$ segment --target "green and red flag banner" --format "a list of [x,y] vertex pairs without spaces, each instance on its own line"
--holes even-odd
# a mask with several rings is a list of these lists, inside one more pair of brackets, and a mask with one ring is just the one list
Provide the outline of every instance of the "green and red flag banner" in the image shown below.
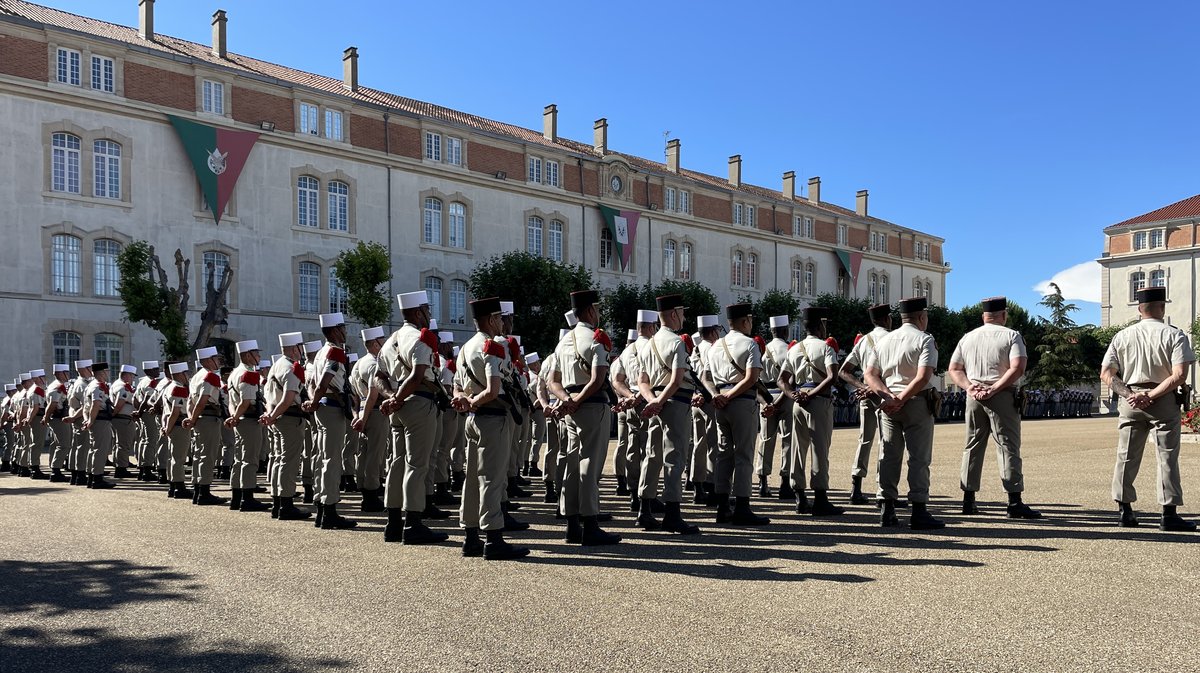
[[597,204],[605,221],[606,225],[612,236],[614,244],[614,253],[620,261],[621,269],[628,270],[630,262],[636,241],[636,232],[640,217],[640,212],[631,210],[619,210],[601,204]]
[[859,273],[863,256],[861,252],[851,252],[839,249],[836,254],[841,263],[849,275],[852,285],[856,285],[858,273]]
[[260,133],[218,128],[168,114],[169,120],[176,131],[192,164],[206,201],[213,214],[215,223],[219,225],[220,217],[231,196],[239,176]]

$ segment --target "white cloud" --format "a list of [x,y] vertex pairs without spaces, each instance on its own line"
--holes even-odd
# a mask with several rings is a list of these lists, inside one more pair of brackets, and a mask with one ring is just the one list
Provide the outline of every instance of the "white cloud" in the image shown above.
[[1049,286],[1052,282],[1058,285],[1065,299],[1099,303],[1101,299],[1101,267],[1096,261],[1087,261],[1057,272],[1048,280],[1042,281],[1036,284],[1033,289],[1043,296],[1052,292]]

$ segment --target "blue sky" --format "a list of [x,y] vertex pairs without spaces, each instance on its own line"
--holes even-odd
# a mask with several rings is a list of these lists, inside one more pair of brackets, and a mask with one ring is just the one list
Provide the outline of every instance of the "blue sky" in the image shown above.
[[[340,78],[342,49],[354,44],[360,51],[360,81],[369,86],[538,129],[544,104],[559,104],[559,134],[588,142],[595,118],[610,120],[610,147],[661,159],[665,132],[682,141],[682,163],[689,168],[724,176],[728,155],[742,154],[744,180],[777,189],[787,169],[801,177],[822,176],[822,198],[853,208],[855,190],[870,189],[872,215],[947,238],[948,303],[955,308],[1000,293],[1034,309],[1040,284],[1054,277],[1081,307],[1078,322],[1099,322],[1099,275],[1090,261],[1100,256],[1103,227],[1200,192],[1197,175],[1195,27],[1200,19],[1200,3],[1034,2],[635,2],[413,2],[220,0],[221,4],[179,0],[156,2],[157,31],[208,44],[212,11],[227,9],[229,50]],[[137,25],[137,0],[43,0],[58,8],[128,25]]]

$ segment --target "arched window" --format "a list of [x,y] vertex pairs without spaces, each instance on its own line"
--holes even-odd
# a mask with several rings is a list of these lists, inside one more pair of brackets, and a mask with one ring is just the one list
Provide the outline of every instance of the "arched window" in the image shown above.
[[664,243],[663,247],[662,278],[667,279],[674,278],[677,246],[676,241],[672,239],[667,239]]
[[564,225],[562,221],[558,220],[551,220],[549,227],[546,248],[546,257],[552,261],[563,262],[564,234]]
[[878,303],[890,303],[888,286],[889,284],[889,277],[885,274],[881,274],[879,278],[879,286],[877,300]]
[[[107,363],[110,365],[110,369],[121,364],[122,360],[123,339],[120,335],[102,333],[95,336],[95,361]],[[110,371],[110,377],[115,377],[117,373]]]
[[328,226],[329,230],[348,232],[349,187],[347,183],[339,181],[330,181],[327,186],[328,196]]
[[[932,287],[931,283],[927,281],[924,287],[924,295],[927,299],[932,297]],[[930,299],[930,303],[932,303],[932,299]]]
[[1146,287],[1146,274],[1142,271],[1137,271],[1130,274],[1129,278],[1130,292],[1130,301],[1136,301],[1136,295],[1137,291]]
[[837,294],[842,297],[848,297],[849,293],[849,276],[845,269],[838,269],[837,284]]
[[878,287],[879,280],[878,279],[878,274],[872,273],[869,275],[868,292],[868,297],[872,305],[877,303]]
[[423,213],[423,223],[424,243],[434,245],[442,245],[442,214],[443,206],[442,201],[436,198],[430,197],[425,199]]
[[80,154],[81,142],[79,137],[65,133],[54,133],[52,137],[52,178],[51,187],[53,191],[80,194]]
[[613,269],[614,245],[613,237],[611,231],[606,227],[601,230],[599,246],[599,256],[600,268],[605,269]]
[[54,364],[63,364],[72,365],[75,360],[81,359],[81,336],[75,332],[63,331],[53,333],[53,360]]
[[1151,271],[1149,279],[1149,287],[1160,287],[1167,288],[1165,270],[1158,269]]
[[449,206],[449,246],[455,248],[466,248],[466,208],[464,204],[457,202],[452,202]]
[[913,286],[913,297],[918,297],[922,296],[923,288],[921,281],[918,279],[914,279]]
[[442,316],[441,308],[442,306],[442,291],[443,283],[441,278],[430,276],[425,279],[425,289],[428,295],[430,310],[430,317],[435,320],[441,322]]
[[299,312],[303,314],[318,314],[320,310],[320,280],[321,266],[312,262],[300,262],[297,269],[298,279],[298,304]]
[[217,251],[207,251],[203,253],[203,265],[202,276],[205,288],[211,282],[215,289],[220,285],[226,269],[229,265],[229,259],[228,255]]
[[339,312],[343,313],[347,311],[348,301],[348,290],[337,277],[335,272],[331,267],[329,277],[329,313]]
[[744,254],[739,251],[735,251],[732,258],[731,267],[731,284],[735,286],[741,286],[743,283],[743,274]]
[[94,270],[94,291],[97,296],[114,297],[118,295],[117,288],[119,280],[119,271],[117,265],[117,257],[121,250],[121,245],[117,241],[109,239],[99,239],[94,242],[93,266]]
[[297,225],[315,228],[319,226],[318,213],[319,182],[316,178],[309,176],[300,176],[297,181],[297,209],[298,214]]
[[803,263],[798,260],[794,260],[791,265],[791,292],[794,294],[801,294],[804,288],[803,281]]
[[685,242],[681,245],[679,252],[679,279],[684,280],[690,280],[693,255],[693,247],[691,243]]
[[53,235],[52,240],[51,267],[52,293],[58,295],[78,295],[81,291],[81,239],[68,235]]
[[808,263],[805,268],[804,285],[804,290],[803,294],[806,296],[815,296],[815,265],[812,263]]
[[462,280],[456,279],[450,281],[449,294],[449,323],[459,325],[465,325],[467,289],[467,283]]
[[751,253],[747,256],[746,273],[746,286],[752,288],[757,287],[757,265],[758,257],[756,253]]
[[94,144],[93,154],[94,162],[94,196],[101,198],[121,199],[121,173],[120,168],[121,146],[117,143],[110,140],[96,140]]
[[544,219],[535,215],[529,217],[527,221],[527,252],[532,255],[543,256],[543,239]]

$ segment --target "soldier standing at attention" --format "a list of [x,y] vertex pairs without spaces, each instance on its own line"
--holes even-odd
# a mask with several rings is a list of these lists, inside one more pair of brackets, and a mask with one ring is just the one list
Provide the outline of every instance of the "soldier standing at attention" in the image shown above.
[[1026,370],[1027,352],[1022,335],[1006,327],[1007,301],[1005,297],[994,297],[981,301],[983,325],[965,334],[953,352],[949,367],[949,378],[965,392],[965,413],[967,437],[963,455],[960,484],[963,491],[962,514],[968,515],[978,514],[974,495],[979,489],[989,434],[995,439],[1002,484],[1008,495],[1007,517],[1017,519],[1038,519],[1042,515],[1022,502],[1023,480],[1021,453],[1021,423],[1015,395],[1016,386]]
[[[434,499],[436,504],[447,505],[457,505],[458,501],[453,495],[451,484],[455,446],[460,440],[464,420],[464,416],[451,408],[441,411],[441,426],[438,437],[439,445],[437,456]],[[457,367],[455,359],[454,346],[455,334],[447,330],[439,330],[438,336],[441,365],[438,374],[438,383],[450,398],[453,393],[453,380]]]
[[315,494],[314,485],[317,457],[314,440],[316,429],[314,414],[303,410],[304,404],[311,401],[310,383],[315,379],[313,365],[316,355],[321,349],[324,343],[320,340],[313,340],[304,343],[303,383],[298,404],[301,408],[305,416],[305,426],[304,441],[301,468],[301,478],[304,492],[303,502],[307,504],[313,504]]
[[68,414],[66,421],[73,425],[71,450],[68,459],[68,466],[72,473],[70,485],[86,486],[90,469],[89,457],[92,439],[90,431],[83,427],[86,403],[84,394],[93,377],[92,359],[75,360],[76,377],[68,387]]
[[363,434],[362,451],[359,462],[359,485],[362,496],[360,510],[364,512],[384,512],[384,504],[378,494],[381,484],[380,468],[386,456],[390,430],[387,417],[378,410],[380,395],[376,380],[378,365],[377,357],[385,339],[385,331],[382,325],[361,330],[361,337],[368,354],[360,358],[351,369],[350,384],[359,400],[359,408],[351,424],[354,430]]
[[534,478],[541,478],[545,475],[538,465],[541,454],[541,446],[544,440],[546,431],[546,422],[545,409],[539,396],[539,390],[542,380],[539,375],[542,366],[540,353],[534,352],[526,355],[525,360],[527,369],[526,380],[533,406],[530,419],[531,425],[531,432],[524,475]]
[[159,383],[160,371],[159,361],[142,361],[142,369],[145,375],[138,380],[134,392],[134,411],[132,415],[141,426],[141,433],[136,445],[136,451],[139,469],[138,481],[155,482],[154,467],[157,461],[158,445],[161,438],[159,432],[159,420],[150,409],[154,403],[155,386]]
[[[619,398],[617,452],[625,454],[625,469],[623,474],[618,468],[618,485],[627,485],[626,494],[631,492],[632,508],[640,511],[641,498],[639,487],[644,467],[649,466],[657,471],[650,477],[657,492],[658,472],[662,467],[662,454],[654,461],[647,462],[649,420],[642,417],[640,408],[643,401],[638,390],[642,365],[641,361],[642,351],[658,329],[658,315],[656,311],[637,310],[637,330],[629,330],[627,346],[613,363],[610,372],[613,388]],[[652,506],[658,502],[656,492],[650,496]],[[622,443],[622,428],[625,436]]]
[[931,459],[934,425],[934,401],[936,393],[931,382],[939,358],[934,338],[924,331],[928,325],[927,300],[923,296],[899,301],[902,325],[879,340],[864,366],[864,378],[873,391],[880,397],[882,446],[878,465],[879,498],[883,500],[880,525],[887,528],[899,525],[895,512],[902,458],[908,453],[909,502],[912,508],[910,527],[916,530],[941,529],[944,523],[930,515],[927,509],[929,494],[929,467]]
[[[631,468],[628,458],[634,433],[630,427],[629,405],[636,399],[630,389],[630,385],[636,385],[636,379],[630,381],[624,359],[627,352],[633,352],[636,359],[638,330],[630,329],[627,334],[627,342],[619,357],[613,360],[609,370],[610,384],[618,399],[613,409],[617,419],[617,437],[614,467],[617,484],[616,496],[630,496],[630,484],[636,484],[636,478],[630,475]],[[633,500],[635,509],[638,501],[635,493]]]
[[185,486],[185,467],[189,446],[189,431],[181,424],[187,415],[187,403],[189,394],[188,377],[188,368],[186,362],[168,362],[168,382],[160,393],[160,404],[162,413],[160,435],[164,438],[169,450],[168,477],[169,485],[167,497],[174,499],[191,499],[193,495]]
[[756,460],[756,471],[759,481],[759,497],[771,497],[768,480],[772,467],[775,448],[778,442],[781,446],[781,481],[779,499],[791,499],[795,495],[790,483],[791,463],[791,445],[794,441],[793,434],[792,401],[789,396],[780,396],[779,377],[788,356],[789,344],[787,340],[789,333],[790,317],[786,315],[770,316],[769,323],[773,338],[767,345],[763,355],[763,372],[761,378],[767,386],[770,394],[776,397],[776,412],[760,419],[761,430]]
[[1128,528],[1139,525],[1131,505],[1137,498],[1134,482],[1140,467],[1147,436],[1154,433],[1158,456],[1158,495],[1163,511],[1160,527],[1164,531],[1192,532],[1197,525],[1178,516],[1177,508],[1184,503],[1179,466],[1181,424],[1181,407],[1174,393],[1186,380],[1195,355],[1185,334],[1179,329],[1164,323],[1166,289],[1161,287],[1140,289],[1135,295],[1141,320],[1115,334],[1102,362],[1101,378],[1119,397],[1119,438],[1112,487],[1113,498],[1120,508],[1120,525]]
[[878,341],[891,330],[891,304],[878,304],[868,308],[868,314],[873,325],[873,330],[859,338],[841,366],[839,373],[840,380],[850,386],[859,405],[859,432],[858,443],[851,469],[852,487],[850,502],[857,505],[867,504],[868,500],[862,490],[862,482],[867,474],[871,448],[879,433],[879,400],[866,383],[855,376],[854,372],[864,368],[867,357],[873,352]]
[[0,401],[0,431],[3,441],[2,461],[0,467],[4,471],[10,471],[17,462],[15,454],[15,432],[13,428],[15,415],[14,401],[17,393],[17,385],[14,383],[4,385],[5,395]]
[[835,516],[843,513],[842,508],[832,505],[828,499],[829,470],[828,459],[833,429],[832,386],[838,370],[836,353],[826,341],[827,333],[826,323],[831,313],[828,308],[811,306],[806,309],[804,322],[806,337],[790,349],[780,377],[780,387],[794,401],[792,444],[792,465],[791,476],[798,514],[809,511],[805,490],[805,465],[811,448],[811,486],[815,495],[811,511],[812,516]]
[[37,480],[48,478],[40,469],[41,454],[46,440],[47,426],[43,419],[44,411],[47,405],[44,368],[30,371],[23,409],[26,443],[25,455],[26,459],[24,475]]
[[272,517],[282,521],[308,519],[312,513],[298,509],[294,503],[297,473],[303,452],[307,418],[300,408],[300,398],[305,376],[303,335],[300,331],[277,335],[282,355],[271,367],[264,392],[267,412],[259,421],[270,429],[276,451],[269,476],[273,500]]
[[556,350],[558,364],[549,384],[551,393],[561,401],[567,434],[565,467],[562,476],[560,512],[568,518],[566,542],[591,546],[617,544],[621,536],[603,531],[599,526],[599,480],[604,468],[611,418],[611,402],[603,388],[609,365],[608,355],[612,342],[604,331],[595,327],[599,317],[599,293],[593,290],[571,292],[573,311],[578,323],[559,343]]
[[[544,463],[544,503],[557,503],[559,499],[557,488],[559,456],[562,446],[559,417],[557,411],[558,400],[549,393],[549,380],[556,368],[557,357],[553,351],[546,356],[537,373],[538,381],[535,392],[542,406],[546,421],[546,449]],[[563,338],[569,330],[560,330],[559,340]]]
[[[713,473],[717,449],[717,434],[715,418],[715,409],[711,401],[706,401],[701,405],[692,409],[693,431],[693,442],[690,477],[694,490],[694,504],[716,504],[713,494]],[[702,315],[697,317],[699,339],[694,337],[695,346],[689,359],[692,369],[693,376],[700,378],[697,385],[705,385],[706,380],[711,382],[707,359],[708,352],[721,335],[717,315]]]
[[50,429],[54,436],[54,448],[51,457],[52,473],[48,481],[55,482],[68,482],[67,478],[62,471],[68,460],[71,443],[71,425],[66,422],[67,408],[67,383],[69,375],[69,366],[65,364],[54,364],[53,369],[54,380],[47,389],[47,405],[42,420]]
[[217,505],[225,503],[225,499],[211,494],[211,486],[218,457],[223,449],[221,438],[221,425],[220,392],[222,383],[218,371],[221,365],[221,359],[215,347],[207,347],[196,350],[198,369],[189,382],[189,412],[183,423],[184,428],[192,430],[196,453],[192,467],[193,505]]
[[315,526],[324,529],[350,529],[358,524],[337,514],[336,506],[340,499],[342,480],[342,464],[350,411],[346,385],[348,370],[348,357],[344,349],[346,331],[344,317],[340,312],[319,315],[321,330],[326,340],[312,362],[313,378],[306,381],[309,391],[309,400],[302,405],[303,410],[313,414],[316,430],[314,436],[314,449],[316,456],[314,467],[315,500],[317,511]]
[[234,462],[231,471],[230,484],[233,495],[229,509],[246,512],[263,511],[270,509],[266,504],[255,500],[254,494],[257,483],[259,456],[263,449],[259,420],[264,412],[264,404],[261,393],[261,379],[258,369],[260,350],[255,339],[236,342],[236,348],[240,363],[230,374],[228,382],[228,403],[229,417],[223,424],[234,431],[235,439]]
[[135,421],[132,414],[135,410],[133,380],[137,370],[133,365],[121,365],[119,378],[111,387],[110,395],[113,408],[113,416],[112,425],[115,433],[116,449],[114,457],[115,478],[128,478],[129,456],[134,452],[135,430]]
[[[769,524],[769,517],[755,515],[750,508],[754,463],[755,439],[758,433],[758,406],[756,402],[756,388],[762,369],[762,357],[757,343],[750,337],[753,327],[752,304],[739,303],[726,306],[726,316],[730,331],[707,351],[708,367],[715,390],[713,396],[718,435],[718,450],[714,476],[714,491],[717,507],[716,522],[737,525],[757,526]],[[732,494],[735,507],[731,515],[728,503]]]
[[91,489],[103,489],[112,488],[114,484],[104,480],[104,469],[106,460],[110,452],[113,437],[111,428],[112,410],[109,392],[107,363],[97,363],[91,369],[95,376],[84,391],[84,395],[87,405],[84,409],[83,430],[91,435],[90,449],[88,454],[87,463],[89,469],[86,486]]

